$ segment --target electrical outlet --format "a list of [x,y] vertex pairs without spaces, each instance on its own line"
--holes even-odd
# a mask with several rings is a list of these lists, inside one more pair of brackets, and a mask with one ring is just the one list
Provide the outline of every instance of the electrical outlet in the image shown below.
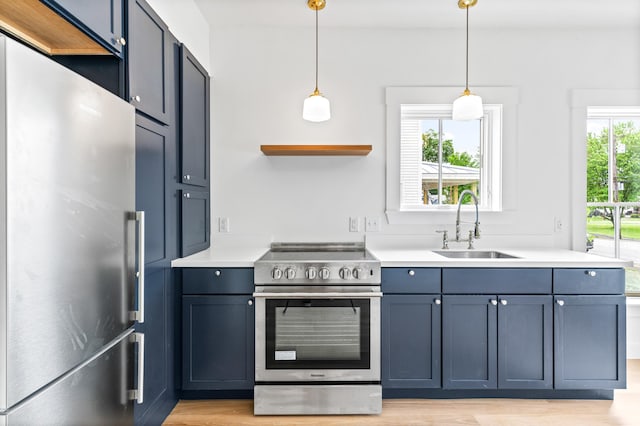
[[377,217],[366,217],[365,220],[365,231],[368,232],[379,232],[380,228],[379,227],[379,218]]
[[349,232],[360,232],[360,221],[359,217],[349,217]]
[[220,217],[218,220],[218,229],[220,233],[229,233],[230,231],[230,222],[229,218],[225,217]]
[[558,233],[563,231],[563,226],[562,219],[559,217],[554,217],[554,232]]

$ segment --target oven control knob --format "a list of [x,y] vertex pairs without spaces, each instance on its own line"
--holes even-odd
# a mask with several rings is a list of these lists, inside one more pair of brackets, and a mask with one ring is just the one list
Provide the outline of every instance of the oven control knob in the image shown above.
[[321,268],[319,272],[319,275],[321,279],[325,280],[329,279],[330,275],[330,272],[328,268]]
[[310,267],[306,269],[305,274],[306,278],[312,280],[316,278],[317,276],[317,269],[314,267]]
[[351,270],[345,267],[344,267],[340,269],[339,274],[340,278],[346,280],[351,279],[351,274],[352,276]]
[[283,274],[282,270],[276,267],[272,269],[272,277],[274,280],[278,280],[282,278]]
[[358,267],[359,268],[354,268],[352,273],[353,273],[354,280],[355,279],[361,279],[365,278],[365,275],[363,269]]
[[295,278],[296,274],[296,273],[295,269],[291,268],[287,268],[285,271],[285,275],[287,279],[291,280]]

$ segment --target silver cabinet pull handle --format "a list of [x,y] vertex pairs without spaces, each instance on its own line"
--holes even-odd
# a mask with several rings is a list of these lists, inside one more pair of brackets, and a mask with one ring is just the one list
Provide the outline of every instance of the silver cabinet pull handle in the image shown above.
[[503,306],[506,306],[508,304],[507,300],[503,299],[501,299],[500,302]]
[[144,358],[145,353],[144,334],[139,332],[135,332],[131,334],[131,341],[138,344],[138,358],[137,381],[137,389],[128,391],[129,399],[134,400],[139,404],[143,404],[144,400]]
[[562,300],[557,300],[557,302],[556,303],[560,306],[562,306],[566,303]]
[[592,270],[590,271],[586,271],[586,274],[590,276],[591,277],[595,277],[597,274],[597,272]]
[[184,196],[185,198],[189,199],[191,197],[190,193],[185,193]]
[[490,303],[494,306],[496,306],[498,303],[498,301],[493,299],[489,301],[491,302]]
[[437,305],[441,305],[441,300],[439,299],[435,299],[434,303]]
[[138,95],[133,95],[135,96],[131,96],[130,100],[133,101],[137,102],[137,103],[141,102],[141,97]]
[[186,180],[190,180],[191,178],[192,177],[188,174],[186,175],[184,175],[184,177]]
[[408,273],[409,276],[415,276],[415,271],[413,270],[409,270]]
[[214,273],[215,276],[219,276],[221,275],[221,271],[220,270],[216,270]]
[[138,303],[137,310],[130,312],[130,319],[144,324],[145,286],[145,216],[144,211],[135,211],[135,219],[138,225],[137,254],[137,269],[136,273],[137,283],[137,293]]
[[248,302],[247,302],[249,306],[252,306],[253,304],[253,300],[248,300]]
[[125,46],[126,44],[126,39],[123,37],[119,37],[115,39],[115,41],[116,43],[122,46]]

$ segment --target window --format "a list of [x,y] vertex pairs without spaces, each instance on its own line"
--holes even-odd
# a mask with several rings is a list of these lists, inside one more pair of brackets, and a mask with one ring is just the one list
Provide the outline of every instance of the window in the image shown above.
[[[487,87],[477,88],[484,101],[484,116],[480,119],[467,122],[453,121],[451,117],[451,104],[460,94],[460,87],[387,87],[386,92],[387,141],[386,162],[386,213],[389,224],[424,224],[433,225],[448,222],[462,191],[468,188],[479,196],[480,208],[489,214],[485,218],[495,217],[494,212],[500,214],[506,209],[514,209],[516,200],[514,183],[517,179],[517,161],[516,154],[518,89],[510,87]],[[465,197],[464,203],[471,203],[470,199]],[[462,209],[473,209],[470,205]]]
[[586,212],[587,250],[595,254],[634,261],[634,267],[627,268],[626,281],[628,294],[640,295],[640,108],[600,108],[587,108],[587,128],[586,149],[587,155],[586,178]]
[[[481,119],[468,121],[455,121],[451,119],[451,105],[403,104],[400,107],[401,118],[400,153],[400,175],[401,197],[400,209],[405,211],[420,210],[426,211],[445,208],[449,205],[457,205],[461,191],[469,190],[477,196],[480,207],[486,210],[500,210],[501,171],[500,166],[501,141],[500,136],[502,107],[498,105],[485,105],[485,115]],[[472,201],[466,197],[463,203],[468,204]]]

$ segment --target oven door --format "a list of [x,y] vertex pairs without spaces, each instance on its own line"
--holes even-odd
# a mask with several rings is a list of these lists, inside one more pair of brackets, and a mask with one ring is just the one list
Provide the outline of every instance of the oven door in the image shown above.
[[325,288],[329,292],[318,293],[314,291],[294,292],[289,287],[283,292],[274,292],[273,288],[262,291],[258,290],[254,293],[256,304],[256,382],[328,382],[378,382],[380,378],[380,296],[379,287],[369,287],[366,293],[361,287],[357,292],[333,292]]

